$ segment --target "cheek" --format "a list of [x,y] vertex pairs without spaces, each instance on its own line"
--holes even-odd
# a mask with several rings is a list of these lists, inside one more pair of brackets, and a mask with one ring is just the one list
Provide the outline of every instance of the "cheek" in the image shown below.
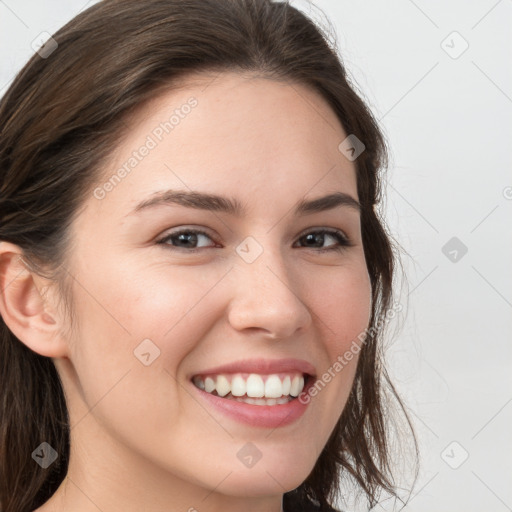
[[370,320],[371,310],[371,287],[366,267],[360,266],[324,279],[319,283],[315,296],[311,298],[318,326],[321,331],[319,339],[323,340],[324,357],[314,389],[309,390],[312,399],[316,398],[323,404],[321,413],[324,417],[319,422],[333,428],[342,412],[348,398],[354,379],[360,352],[363,347],[362,341]]
[[202,271],[195,267],[184,268],[174,271],[164,269],[160,272],[151,272],[151,277],[134,283],[132,291],[127,290],[127,301],[133,305],[130,314],[125,315],[125,320],[132,330],[132,338],[141,339],[149,338],[157,345],[161,352],[159,364],[174,371],[183,359],[191,352],[200,348],[202,340],[208,339],[210,331],[222,312],[223,303],[221,298],[225,296],[221,281],[225,272],[209,271]]
[[129,356],[142,340],[149,339],[155,343],[162,353],[169,351],[190,351],[202,332],[207,332],[214,308],[211,298],[213,289],[222,277],[222,273],[212,272],[198,274],[198,269],[192,267],[173,270],[166,268],[147,269],[143,272],[124,268],[117,269],[115,276],[110,275],[108,282],[94,281],[95,287],[89,286],[88,293],[77,290],[80,308],[79,317],[89,319],[81,336],[90,336],[94,334],[94,339],[102,339],[101,346],[105,349],[117,350],[120,357],[124,351]]
[[[190,352],[201,349],[202,340],[208,339],[208,333],[219,318],[222,292],[220,281],[225,272],[212,272],[197,279],[198,269],[190,267],[174,272],[165,269],[137,273],[119,266],[115,275],[110,274],[108,280],[90,280],[86,291],[78,285],[74,290],[76,307],[80,325],[74,344],[72,359],[85,400],[91,406],[95,403],[122,378],[124,391],[131,396],[130,403],[137,407],[147,402],[144,397],[152,395],[151,390],[159,386],[161,399],[166,403],[175,403],[179,390],[174,378],[180,365]],[[125,380],[132,383],[128,390]],[[161,410],[170,411],[168,405]],[[156,407],[151,414],[156,415]]]
[[347,268],[345,272],[339,272],[335,275],[325,277],[321,282],[317,282],[316,293],[314,299],[314,312],[321,319],[318,323],[323,332],[325,342],[332,362],[340,352],[344,352],[349,345],[365,330],[369,323],[371,312],[371,287],[369,277],[365,267],[360,265],[356,268]]
[[90,280],[86,291],[78,285],[74,291],[76,310],[80,325],[73,344],[72,362],[76,372],[76,387],[87,408],[95,412],[80,424],[83,429],[92,428],[92,416],[105,427],[131,444],[137,444],[140,436],[151,439],[155,432],[184,431],[192,419],[184,402],[188,397],[176,380],[177,370],[190,352],[200,349],[201,340],[206,339],[219,314],[221,287],[213,288],[223,274],[218,277],[212,273],[208,278],[197,279],[197,268],[177,272],[149,272],[143,276],[136,276],[130,280],[124,279],[126,269],[115,276],[110,275],[109,281]]

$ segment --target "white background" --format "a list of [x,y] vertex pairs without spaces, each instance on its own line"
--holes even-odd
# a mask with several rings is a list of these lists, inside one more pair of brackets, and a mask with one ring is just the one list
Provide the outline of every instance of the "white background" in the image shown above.
[[[510,375],[512,356],[512,234],[512,155],[512,1],[422,1],[402,0],[353,2],[345,0],[315,0],[332,23],[344,63],[365,96],[390,141],[393,159],[388,174],[385,210],[391,233],[403,248],[402,259],[406,276],[400,299],[404,309],[397,334],[387,356],[397,386],[411,410],[421,444],[422,467],[418,482],[405,509],[410,512],[504,512],[512,509],[512,435],[512,389]],[[0,0],[0,96],[32,52],[31,43],[43,30],[52,33],[89,4],[82,0],[36,1]],[[463,257],[460,248],[447,257],[442,249],[453,236],[468,248]],[[290,1],[294,5],[325,23],[317,9],[312,10],[306,1]]]

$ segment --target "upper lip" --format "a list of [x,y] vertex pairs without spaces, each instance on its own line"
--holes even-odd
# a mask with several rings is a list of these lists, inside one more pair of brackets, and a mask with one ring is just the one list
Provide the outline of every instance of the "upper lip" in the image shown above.
[[216,374],[229,373],[247,373],[266,374],[292,372],[299,372],[315,376],[315,367],[310,363],[304,360],[294,358],[276,359],[267,359],[262,358],[258,359],[245,359],[203,370],[195,373],[194,375]]

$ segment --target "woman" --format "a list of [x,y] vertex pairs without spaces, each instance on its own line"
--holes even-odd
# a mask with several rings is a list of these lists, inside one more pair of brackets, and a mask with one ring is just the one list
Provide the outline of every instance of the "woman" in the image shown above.
[[379,359],[382,329],[392,307],[393,251],[383,224],[376,211],[386,153],[384,139],[367,107],[350,86],[338,57],[314,24],[291,5],[264,0],[105,0],[86,10],[57,32],[21,71],[0,103],[0,204],[1,324],[0,495],[2,512],[121,511],[255,511],[335,510],[341,477],[353,478],[373,505],[381,489],[394,494],[382,393],[388,379]]

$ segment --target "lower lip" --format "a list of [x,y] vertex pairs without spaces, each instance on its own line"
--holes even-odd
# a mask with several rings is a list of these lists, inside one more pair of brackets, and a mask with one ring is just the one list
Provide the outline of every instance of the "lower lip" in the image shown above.
[[[257,427],[272,428],[282,427],[290,424],[298,420],[305,412],[309,402],[302,404],[298,397],[285,404],[280,404],[268,406],[249,404],[230,399],[226,399],[206,392],[198,388],[191,382],[192,386],[197,393],[214,407],[226,415],[242,423]],[[314,379],[310,377],[302,392],[306,394]]]

